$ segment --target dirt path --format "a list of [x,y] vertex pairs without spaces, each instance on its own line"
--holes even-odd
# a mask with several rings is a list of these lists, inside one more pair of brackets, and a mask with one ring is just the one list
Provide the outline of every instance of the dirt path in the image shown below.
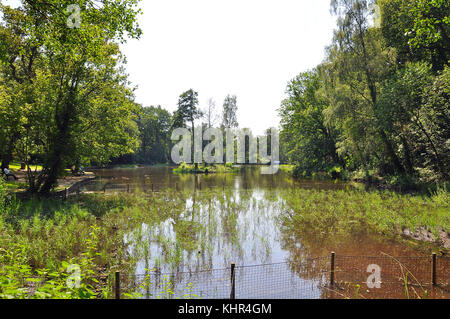
[[[92,179],[96,176],[93,172],[86,172],[86,174],[82,176],[66,176],[62,178],[58,179],[58,184],[57,191],[72,187],[72,186],[76,184],[87,180]],[[26,175],[26,171],[22,170],[19,171],[15,171],[11,172],[19,179],[16,181],[12,181],[12,179],[10,176],[9,181],[14,183],[21,184],[27,183]],[[25,190],[23,187],[20,187],[15,190],[15,192],[21,192]]]

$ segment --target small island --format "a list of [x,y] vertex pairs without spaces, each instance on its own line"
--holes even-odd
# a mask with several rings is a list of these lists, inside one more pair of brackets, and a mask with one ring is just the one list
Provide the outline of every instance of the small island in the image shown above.
[[177,168],[173,169],[173,173],[178,174],[200,174],[223,173],[238,173],[242,167],[238,165],[233,165],[233,163],[227,163],[223,165],[219,164],[208,165],[206,164],[200,164],[196,168],[194,164],[189,164],[182,162]]

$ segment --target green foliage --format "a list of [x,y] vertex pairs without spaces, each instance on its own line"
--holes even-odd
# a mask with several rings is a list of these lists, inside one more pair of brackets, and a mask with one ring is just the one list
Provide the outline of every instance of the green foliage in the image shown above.
[[237,98],[234,94],[233,96],[229,95],[228,94],[224,101],[223,105],[222,120],[222,127],[227,128],[233,128],[238,127],[237,114]]
[[442,70],[450,58],[449,34],[450,28],[450,22],[449,17],[450,7],[448,1],[444,0],[378,0],[377,2],[381,9],[383,34],[387,41],[388,45],[398,50],[398,59],[400,63],[404,63],[408,61],[416,62],[422,60],[432,63],[434,71]]
[[[450,150],[446,142],[450,132],[448,124],[449,114],[448,102],[443,99],[439,101],[430,101],[430,95],[444,96],[443,88],[435,88],[435,81],[441,77],[435,78],[432,73],[431,67],[426,63],[416,62],[418,63],[408,63],[383,83],[382,92],[378,101],[378,107],[379,117],[383,119],[384,130],[391,132],[391,138],[402,151],[399,155],[410,176],[421,172],[424,177],[427,169],[443,179],[448,178],[449,162],[445,159]],[[449,72],[447,67],[444,75]]]
[[8,249],[0,248],[0,299],[92,299],[97,297],[94,291],[93,284],[99,283],[95,277],[93,257],[95,253],[97,242],[97,238],[95,232],[97,229],[93,227],[91,237],[87,239],[88,243],[87,251],[81,255],[80,259],[72,259],[71,264],[76,266],[80,271],[74,279],[68,262],[62,262],[59,266],[52,269],[33,269],[27,262],[26,253],[27,247],[23,244],[12,243]]
[[145,163],[149,164],[160,163],[165,163],[169,162],[170,150],[170,131],[172,118],[170,113],[159,106],[157,107],[146,107],[142,108],[137,120],[140,136],[140,149],[136,152],[135,161],[139,163]]
[[[0,98],[0,110],[5,109],[0,119],[9,123],[4,133],[7,138],[3,161],[10,162],[13,151],[18,153],[21,161],[31,164],[38,154],[43,160],[43,170],[38,173],[28,170],[29,191],[47,194],[56,186],[57,180],[67,166],[89,163],[94,159],[98,163],[106,163],[110,157],[132,152],[137,146],[137,127],[133,120],[136,109],[133,100],[133,90],[128,87],[128,81],[123,68],[123,60],[119,48],[119,42],[123,42],[126,35],[132,38],[138,38],[142,32],[136,22],[138,0],[119,0],[103,1],[99,7],[95,1],[52,1],[44,3],[32,3],[24,0],[19,8],[13,9],[6,5],[0,5],[4,18],[0,26],[0,36],[3,44],[0,49],[3,63],[0,72],[0,87],[19,98],[12,100]],[[69,28],[67,24],[68,16],[66,10],[69,5],[78,5],[81,9],[81,24],[79,28]]]
[[[450,133],[448,49],[448,1],[396,0],[378,0],[382,19],[380,28],[371,26],[374,0],[333,0],[332,5],[333,12],[339,16],[332,44],[328,47],[326,60],[313,71],[301,74],[288,84],[288,98],[283,101],[280,111],[281,121],[281,148],[289,163],[296,164],[293,174],[299,177],[310,176],[322,171],[332,175],[356,176],[360,179],[371,181],[383,176],[388,184],[399,185],[448,180],[450,147],[447,142]],[[338,171],[332,167],[339,167],[346,170]]]
[[202,116],[202,112],[198,108],[198,92],[191,89],[180,95],[178,104],[178,108],[175,112],[173,118],[172,128],[181,128],[186,126],[186,121],[190,122],[193,131],[194,128],[194,121]]
[[177,168],[173,169],[173,173],[179,174],[198,173],[206,174],[211,173],[234,173],[239,172],[240,168],[239,166],[235,166],[231,163],[227,163],[224,165],[220,165],[216,164],[211,166],[204,166],[204,165],[196,167],[195,165],[190,165],[183,162]]
[[279,113],[280,113],[282,129],[281,134],[281,142],[288,151],[287,156],[291,163],[296,163],[301,170],[311,171],[324,169],[328,166],[338,163],[339,159],[336,150],[336,133],[332,126],[326,124],[323,112],[328,105],[327,100],[322,96],[320,90],[323,84],[316,70],[310,72],[302,73],[290,82],[287,89],[288,98],[283,101]]
[[411,9],[410,12],[413,19],[413,27],[411,31],[407,33],[410,38],[409,43],[412,46],[417,47],[436,48],[434,60],[438,63],[440,68],[450,60],[450,46],[449,42],[450,24],[450,3],[445,0],[417,0],[415,4]]

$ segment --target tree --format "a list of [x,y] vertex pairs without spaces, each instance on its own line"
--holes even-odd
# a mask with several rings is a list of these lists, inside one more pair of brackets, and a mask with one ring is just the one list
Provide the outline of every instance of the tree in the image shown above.
[[[449,103],[445,98],[445,84],[443,88],[439,76],[437,80],[433,75],[431,66],[427,63],[419,62],[415,63],[408,63],[383,83],[383,89],[380,97],[378,111],[384,114],[386,130],[390,131],[393,139],[397,140],[397,144],[401,146],[403,153],[402,159],[410,175],[417,174],[416,169],[422,170],[426,169],[430,170],[444,178],[448,178],[448,164],[445,158],[449,151],[449,147],[446,142],[449,135],[449,114],[448,107]],[[448,78],[448,72],[441,75]]]
[[281,138],[282,142],[288,150],[287,157],[291,163],[296,163],[302,171],[310,172],[324,170],[340,163],[336,148],[336,143],[337,133],[332,126],[326,124],[323,112],[328,106],[328,100],[320,93],[323,83],[316,69],[308,72],[302,73],[288,83],[287,92],[288,97],[282,103],[279,113],[281,118]]
[[213,98],[210,98],[208,101],[208,106],[201,112],[204,114],[204,118],[206,121],[205,125],[206,123],[207,128],[211,128],[212,127],[216,124],[218,119],[216,107],[216,104]]
[[[180,128],[186,126],[186,121],[190,122],[191,127],[192,141],[192,146],[193,150],[192,154],[194,154],[194,140],[195,120],[201,118],[203,114],[198,108],[198,92],[191,89],[180,95],[178,104],[178,108],[174,114],[173,128]],[[199,164],[195,163],[196,170]]]
[[174,114],[174,123],[181,125],[177,127],[182,127],[186,126],[186,121],[190,122],[193,133],[194,128],[195,120],[200,118],[202,116],[202,112],[198,108],[198,92],[195,92],[192,88],[180,95],[178,103],[178,108]]
[[[39,151],[43,159],[43,170],[36,176],[28,169],[30,191],[46,195],[54,188],[65,167],[83,158],[87,160],[94,159],[98,162],[105,162],[112,156],[132,151],[136,147],[135,128],[132,121],[135,111],[132,90],[127,87],[128,82],[121,67],[122,59],[118,45],[118,41],[124,41],[125,34],[132,38],[139,38],[141,31],[136,23],[136,17],[139,12],[136,0],[120,0],[98,1],[70,0],[63,1],[49,0],[45,2],[23,1],[20,9],[1,8],[6,18],[4,28],[14,31],[22,41],[18,45],[18,53],[26,52],[29,64],[24,64],[24,59],[17,61],[14,57],[14,50],[3,50],[1,55],[4,61],[10,62],[10,75],[22,86],[20,75],[24,74],[30,84],[28,122],[25,128],[26,153],[21,156],[26,160],[30,160],[32,151]],[[69,5],[77,5],[82,8],[80,27],[70,28],[67,22],[70,13],[66,10]],[[16,63],[35,66],[30,72],[17,73]]]
[[[357,109],[368,108],[369,113],[365,112],[373,121],[374,132],[378,135],[385,152],[382,157],[388,158],[394,170],[400,173],[404,173],[405,169],[397,155],[395,147],[381,124],[382,120],[378,117],[380,113],[376,110],[379,91],[379,82],[390,70],[395,65],[392,60],[392,55],[383,43],[380,32],[376,29],[369,29],[369,22],[373,11],[372,7],[373,1],[367,0],[332,0],[332,6],[334,13],[339,15],[338,22],[338,27],[333,40],[334,44],[329,50],[329,59],[331,63],[332,72],[339,77],[339,82],[349,89],[351,95],[356,94],[361,98],[361,103],[354,105]],[[350,132],[355,128],[351,128],[347,131]],[[360,148],[355,143],[355,148]],[[345,103],[342,99],[340,103]]]
[[409,44],[414,47],[418,48],[422,47],[431,51],[431,58],[434,70],[437,71],[441,70],[447,65],[450,58],[450,8],[450,4],[448,0],[416,0],[415,5],[410,9],[410,13],[413,18],[413,26],[411,30],[407,32],[409,39]]
[[441,41],[447,37],[445,8],[448,4],[441,1],[401,0],[378,0],[381,10],[381,28],[371,25],[374,0],[333,0],[332,9],[339,17],[332,45],[327,47],[327,59],[313,71],[301,74],[289,83],[287,92],[288,96],[282,103],[280,110],[281,124],[281,145],[289,160],[305,171],[319,171],[337,163],[350,171],[364,171],[369,180],[375,174],[392,177],[392,181],[408,182],[448,180],[450,146],[447,141],[450,134],[450,114],[449,67],[445,56],[448,43]]
[[239,126],[237,119],[237,98],[234,94],[233,96],[229,95],[228,94],[224,101],[223,105],[223,109],[222,126],[225,128],[235,128]]
[[0,58],[3,63],[0,67],[1,86],[3,87],[3,92],[7,93],[7,98],[0,101],[0,105],[3,109],[2,116],[0,120],[2,133],[1,140],[3,149],[0,154],[2,159],[1,169],[8,167],[10,162],[13,158],[13,154],[16,145],[23,132],[26,119],[24,112],[24,108],[31,104],[33,99],[30,87],[33,83],[35,76],[36,66],[40,63],[39,44],[43,39],[38,35],[32,37],[26,35],[25,25],[33,24],[37,30],[46,22],[42,16],[31,17],[25,10],[13,9],[9,6],[0,4],[0,10],[3,14],[2,22],[0,25]]
[[170,143],[170,138],[171,114],[160,106],[156,107],[151,106],[141,108],[141,110],[137,120],[139,131],[141,145],[136,155],[136,160],[140,163],[154,164],[155,163],[168,163],[170,151],[169,149]]
[[387,45],[397,49],[398,58],[399,64],[404,65],[407,61],[414,62],[425,60],[432,63],[434,72],[442,70],[450,58],[450,42],[449,38],[450,24],[449,16],[450,8],[449,2],[445,0],[378,0],[377,2],[381,10],[382,21],[381,26]]

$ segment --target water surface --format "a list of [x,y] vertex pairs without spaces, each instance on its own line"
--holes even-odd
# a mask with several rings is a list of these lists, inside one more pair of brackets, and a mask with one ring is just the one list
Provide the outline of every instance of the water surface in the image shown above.
[[[99,179],[86,187],[84,191],[109,193],[116,192],[162,192],[171,188],[173,196],[185,196],[183,212],[177,220],[169,219],[155,225],[145,223],[125,236],[124,240],[128,247],[128,254],[137,260],[135,275],[146,274],[150,269],[152,274],[170,274],[170,282],[175,284],[173,290],[182,295],[188,283],[194,281],[193,274],[198,275],[205,271],[206,279],[197,278],[196,292],[203,297],[226,298],[229,291],[229,268],[232,262],[238,267],[239,284],[248,283],[236,295],[241,298],[318,298],[326,296],[321,285],[327,275],[321,272],[329,266],[329,258],[331,251],[344,256],[379,256],[383,254],[394,256],[418,256],[424,253],[420,251],[399,243],[372,236],[361,236],[338,242],[322,242],[313,237],[303,238],[282,232],[279,218],[289,210],[281,195],[282,191],[299,188],[329,190],[349,190],[353,187],[346,183],[329,181],[295,180],[283,172],[273,175],[261,175],[259,167],[246,167],[236,174],[184,175],[172,174],[172,167],[147,167],[134,169],[107,169],[94,171]],[[323,262],[319,270],[312,275],[306,275],[301,265],[305,260],[320,257]],[[161,288],[163,280],[159,277],[158,284]],[[221,273],[216,275],[213,269]],[[309,287],[302,290],[298,287]]]

